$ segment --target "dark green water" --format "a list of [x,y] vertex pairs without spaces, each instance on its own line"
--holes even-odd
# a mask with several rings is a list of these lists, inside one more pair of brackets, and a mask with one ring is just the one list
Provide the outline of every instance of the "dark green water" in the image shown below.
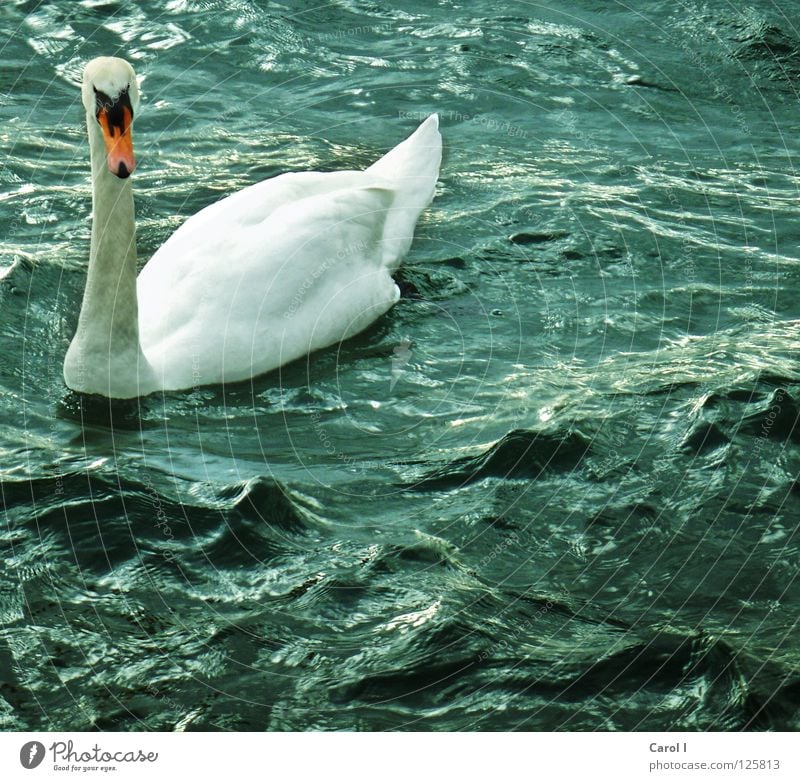
[[[795,729],[800,725],[798,357],[800,4],[704,2],[508,2],[294,3],[219,0],[28,2],[0,6],[0,502],[0,727],[7,729]],[[110,405],[72,396],[61,383],[61,364],[77,318],[88,256],[90,199],[87,146],[77,83],[84,62],[100,53],[126,56],[142,77],[143,102],[135,127],[139,252],[143,262],[187,216],[234,190],[286,170],[363,167],[438,110],[446,149],[438,197],[423,219],[402,274],[408,296],[362,336],[251,382]]]

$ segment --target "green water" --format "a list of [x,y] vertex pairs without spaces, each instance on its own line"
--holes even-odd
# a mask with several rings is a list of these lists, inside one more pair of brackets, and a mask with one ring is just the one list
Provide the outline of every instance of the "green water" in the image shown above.
[[[0,501],[0,728],[17,729],[795,729],[798,725],[798,470],[798,203],[800,8],[797,3],[647,2],[632,10],[618,2],[329,3],[28,1],[0,7]],[[140,75],[143,100],[135,125],[138,244],[142,263],[190,215],[230,192],[284,171],[363,168],[437,110],[445,146],[440,186],[400,275],[405,297],[360,336],[251,382],[110,405],[67,392],[60,368],[77,319],[88,259],[90,199],[88,153],[78,86],[84,62],[103,53],[127,57]]]

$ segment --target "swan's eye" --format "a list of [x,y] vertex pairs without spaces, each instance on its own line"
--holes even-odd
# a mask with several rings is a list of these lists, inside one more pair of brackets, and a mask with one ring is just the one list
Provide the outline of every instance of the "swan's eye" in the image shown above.
[[99,114],[103,110],[109,108],[112,104],[110,97],[95,87],[94,87],[96,114]]

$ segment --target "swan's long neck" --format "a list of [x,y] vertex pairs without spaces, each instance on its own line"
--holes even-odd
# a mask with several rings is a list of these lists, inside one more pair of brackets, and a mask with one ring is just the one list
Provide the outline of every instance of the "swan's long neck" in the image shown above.
[[74,390],[114,397],[132,397],[151,392],[152,372],[141,351],[139,340],[137,288],[137,259],[135,241],[135,218],[131,180],[117,178],[108,169],[103,137],[94,117],[88,116],[93,192],[93,216],[89,268],[77,330],[65,359],[64,374],[67,385]]

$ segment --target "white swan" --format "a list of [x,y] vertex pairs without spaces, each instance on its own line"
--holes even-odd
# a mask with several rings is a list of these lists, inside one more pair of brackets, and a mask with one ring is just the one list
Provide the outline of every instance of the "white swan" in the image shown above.
[[140,102],[134,71],[124,59],[103,57],[88,62],[83,75],[82,98],[87,114],[93,185],[93,217],[88,275],[77,329],[64,360],[64,380],[71,390],[127,399],[160,390],[177,390],[250,378],[355,334],[366,327],[398,301],[399,291],[391,276],[410,247],[417,218],[432,199],[441,159],[441,141],[436,114],[424,121],[414,134],[364,171],[287,173],[244,189],[200,211],[185,222],[152,257],[137,278],[133,195],[129,175],[135,167],[130,130]]

